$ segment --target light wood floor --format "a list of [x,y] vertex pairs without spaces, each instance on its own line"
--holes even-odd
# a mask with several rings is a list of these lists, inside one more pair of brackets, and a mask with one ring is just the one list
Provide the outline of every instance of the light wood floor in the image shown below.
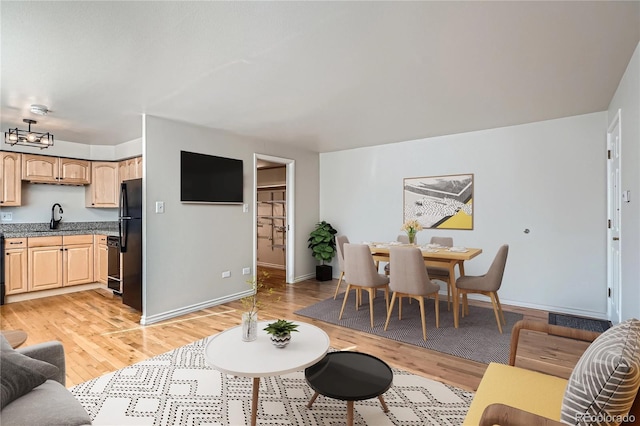
[[[122,304],[120,298],[105,289],[98,289],[8,304],[0,307],[0,329],[22,329],[28,333],[27,345],[56,339],[64,343],[67,366],[67,386],[74,385],[200,339],[239,324],[243,308],[239,301],[224,304],[163,322],[145,326],[139,324],[139,313]],[[259,314],[260,320],[283,318],[312,322],[326,331],[331,338],[331,346],[337,349],[354,349],[380,357],[393,366],[466,389],[475,391],[487,365],[317,321],[295,315],[294,311],[333,296],[337,280],[322,282],[311,280],[291,285],[284,285],[284,271],[270,270],[269,282],[278,283],[275,293],[280,300],[264,307]],[[504,305],[503,309],[521,313],[528,319],[547,321],[547,312],[520,308],[514,308]],[[540,340],[528,343],[533,347],[541,344]],[[556,345],[548,350],[564,349]]]

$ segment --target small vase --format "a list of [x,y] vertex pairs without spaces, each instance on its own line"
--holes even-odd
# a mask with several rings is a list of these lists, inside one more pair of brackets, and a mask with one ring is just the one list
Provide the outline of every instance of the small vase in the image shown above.
[[257,339],[257,323],[258,319],[257,317],[257,313],[244,312],[242,315],[242,341],[253,341]]
[[274,335],[271,335],[271,340],[274,345],[278,348],[283,348],[288,345],[291,339],[291,335],[292,334],[288,333],[287,334],[278,336]]
[[416,234],[414,233],[408,233],[409,244],[415,244],[415,238]]

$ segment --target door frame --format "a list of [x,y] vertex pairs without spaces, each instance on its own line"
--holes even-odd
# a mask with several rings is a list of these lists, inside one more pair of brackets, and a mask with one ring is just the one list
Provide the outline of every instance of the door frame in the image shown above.
[[263,160],[271,162],[284,164],[286,168],[286,222],[287,226],[286,233],[286,254],[285,267],[286,283],[295,283],[295,255],[295,193],[294,189],[295,177],[295,160],[263,154],[254,153],[253,206],[253,269],[255,278],[257,267],[257,201],[258,197],[257,174],[257,166],[258,160]]
[[[621,321],[622,280],[621,261],[622,244],[620,239],[622,234],[621,221],[622,192],[620,186],[622,148],[621,143],[622,136],[621,127],[621,110],[619,109],[609,125],[607,131],[607,148],[608,152],[607,159],[607,214],[609,222],[607,229],[607,317],[614,325]],[[612,160],[617,157],[617,177],[611,177],[614,172]],[[617,244],[617,256],[612,255]],[[617,127],[617,135],[613,134]],[[614,244],[614,237],[618,238]],[[618,141],[613,141],[616,136]]]

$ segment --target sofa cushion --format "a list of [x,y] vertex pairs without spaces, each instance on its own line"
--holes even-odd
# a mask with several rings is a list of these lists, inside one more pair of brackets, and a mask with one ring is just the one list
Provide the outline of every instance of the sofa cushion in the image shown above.
[[538,372],[507,365],[495,363],[490,363],[485,372],[463,423],[464,426],[477,426],[485,408],[492,403],[502,403],[555,420],[560,420],[561,401],[567,384],[567,380]]
[[1,414],[2,426],[47,425],[67,426],[90,425],[92,420],[87,412],[76,398],[61,384],[53,380],[48,380],[22,397],[16,400],[3,409]]
[[29,392],[34,388],[44,383],[47,379],[54,378],[58,373],[59,369],[55,366],[43,361],[34,359],[17,352],[12,348],[3,336],[0,336],[0,368],[2,372],[0,376],[0,409],[4,408],[9,403]]
[[606,331],[593,341],[578,361],[569,379],[562,403],[561,421],[570,424],[608,425],[620,424],[632,405],[640,385],[640,320],[630,319],[614,326]]

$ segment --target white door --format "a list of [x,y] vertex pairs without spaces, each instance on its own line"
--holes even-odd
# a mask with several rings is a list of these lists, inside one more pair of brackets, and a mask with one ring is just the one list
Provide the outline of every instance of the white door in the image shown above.
[[621,200],[620,177],[621,149],[621,111],[619,110],[609,127],[607,134],[608,155],[607,166],[608,229],[608,257],[607,261],[608,279],[608,298],[607,309],[608,319],[615,324],[621,322],[621,314],[620,310],[621,302],[621,248],[620,239],[621,231],[620,227],[621,221]]

